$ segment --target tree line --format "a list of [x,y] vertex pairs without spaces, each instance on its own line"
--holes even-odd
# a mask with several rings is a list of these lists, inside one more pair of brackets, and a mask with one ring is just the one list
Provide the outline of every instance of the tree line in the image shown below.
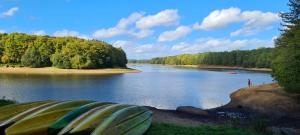
[[97,68],[120,67],[126,67],[127,61],[126,55],[124,51],[120,48],[116,48],[106,42],[94,40],[86,40],[74,37],[57,37],[43,36],[31,35],[20,33],[13,33],[9,34],[3,33],[5,34],[0,34],[0,56],[1,60],[0,63],[8,65],[11,64],[17,64],[28,67],[55,67],[67,69],[93,69]]
[[164,57],[160,57],[154,58],[150,60],[130,60],[130,63],[143,63],[158,64],[179,65],[199,65],[203,64],[212,65],[233,66],[252,68],[256,67],[257,68],[270,68],[272,61],[271,63],[272,48],[258,48],[260,49],[250,50],[236,50],[228,52],[229,51],[221,52],[212,52],[193,54],[185,54],[173,56]]

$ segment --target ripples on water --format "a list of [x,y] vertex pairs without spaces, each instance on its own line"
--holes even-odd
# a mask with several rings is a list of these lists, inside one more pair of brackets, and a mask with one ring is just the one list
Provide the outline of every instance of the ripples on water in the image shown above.
[[163,109],[174,109],[179,106],[193,106],[207,109],[217,107],[225,104],[230,101],[229,94],[242,87],[246,87],[248,78],[252,80],[254,84],[271,83],[272,79],[270,74],[245,71],[234,71],[239,74],[229,74],[230,71],[226,70],[222,71],[212,71],[192,69],[178,68],[168,66],[154,65],[148,65],[129,65],[130,68],[142,70],[144,72],[107,76],[73,76],[29,75],[0,75],[0,96],[4,96],[11,99],[15,99],[20,102],[53,99],[65,100],[70,99],[88,99],[102,101],[107,101],[132,104],[152,106]]

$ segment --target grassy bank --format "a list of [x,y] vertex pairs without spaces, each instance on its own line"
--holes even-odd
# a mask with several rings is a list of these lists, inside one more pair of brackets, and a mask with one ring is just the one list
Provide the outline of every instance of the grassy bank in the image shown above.
[[37,68],[19,67],[0,67],[0,73],[3,74],[27,74],[46,75],[98,75],[117,74],[128,73],[132,73],[141,72],[139,71],[134,69],[122,68],[116,68],[98,69],[90,69],[86,70],[82,69],[60,69],[52,67],[41,68]]
[[238,128],[223,126],[207,126],[207,125],[195,127],[188,127],[180,126],[172,124],[157,123],[153,123],[150,128],[147,132],[146,135],[265,135],[268,133],[259,133],[253,130],[244,128]]

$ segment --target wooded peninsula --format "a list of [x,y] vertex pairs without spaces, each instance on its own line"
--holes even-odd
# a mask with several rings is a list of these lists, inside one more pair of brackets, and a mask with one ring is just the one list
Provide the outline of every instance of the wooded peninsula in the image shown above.
[[65,69],[87,69],[110,68],[117,67],[121,68],[125,68],[127,63],[126,53],[120,48],[116,48],[109,44],[105,42],[96,40],[86,40],[74,37],[59,37],[41,36],[24,34],[20,33],[2,34],[0,32],[0,56],[1,60],[0,64],[8,66],[11,65],[16,65],[35,68],[40,67],[55,67]]

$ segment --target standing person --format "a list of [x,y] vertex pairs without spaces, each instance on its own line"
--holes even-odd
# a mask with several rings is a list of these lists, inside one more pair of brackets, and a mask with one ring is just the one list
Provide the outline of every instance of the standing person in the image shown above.
[[251,87],[251,81],[252,80],[248,79],[248,87]]

